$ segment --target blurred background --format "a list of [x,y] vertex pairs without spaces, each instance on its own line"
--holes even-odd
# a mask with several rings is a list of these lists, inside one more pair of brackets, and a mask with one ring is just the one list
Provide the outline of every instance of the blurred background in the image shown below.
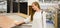
[[[8,15],[9,14],[9,16],[7,17],[14,18],[13,20],[16,20],[19,21],[19,18],[21,18],[21,17],[17,16],[17,14],[16,13],[21,13],[25,15],[33,15],[34,14],[34,11],[32,10],[32,6],[31,5],[34,1],[37,1],[39,3],[42,10],[45,11],[47,14],[46,14],[46,24],[47,24],[47,28],[50,28],[51,27],[51,28],[60,28],[60,22],[59,22],[60,21],[60,0],[0,0],[0,15]],[[31,22],[27,24],[25,24],[21,26],[17,26],[13,28],[31,28],[32,23]],[[31,18],[31,21],[33,20],[33,18]],[[23,19],[24,17],[22,17]],[[11,14],[13,14],[11,15]],[[12,15],[13,15],[13,16]],[[16,18],[15,18],[16,17]],[[18,18],[18,19],[17,19]],[[59,24],[59,25],[58,25]]]

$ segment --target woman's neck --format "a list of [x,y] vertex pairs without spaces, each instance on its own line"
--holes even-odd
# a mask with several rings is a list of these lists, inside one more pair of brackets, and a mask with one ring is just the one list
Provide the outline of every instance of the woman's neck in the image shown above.
[[36,12],[40,12],[41,10],[42,9],[37,9]]

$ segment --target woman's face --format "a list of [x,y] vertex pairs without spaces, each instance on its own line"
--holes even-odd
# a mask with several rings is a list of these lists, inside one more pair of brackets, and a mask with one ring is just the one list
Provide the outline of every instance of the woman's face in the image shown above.
[[36,4],[32,4],[33,11],[34,10],[38,9],[36,8],[38,7],[34,5]]

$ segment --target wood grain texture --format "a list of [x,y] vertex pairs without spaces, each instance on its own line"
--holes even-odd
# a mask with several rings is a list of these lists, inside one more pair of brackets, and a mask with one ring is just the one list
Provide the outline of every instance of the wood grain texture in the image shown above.
[[11,19],[6,16],[0,16],[0,26],[3,28],[9,28],[14,25],[14,20]]
[[[11,28],[11,27],[14,27],[16,23],[18,23],[18,22],[15,22],[15,20],[13,20],[14,17],[13,18],[8,17],[6,14],[5,16],[0,16],[0,27],[2,27],[2,28]],[[29,16],[21,13],[17,13],[18,16],[21,16],[25,18]],[[19,22],[20,22],[20,21]]]

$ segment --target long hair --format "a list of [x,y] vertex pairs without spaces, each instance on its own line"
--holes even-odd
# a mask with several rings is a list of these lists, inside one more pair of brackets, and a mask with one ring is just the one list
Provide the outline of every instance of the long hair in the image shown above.
[[[40,9],[41,9],[38,2],[34,2],[31,4],[33,4]],[[33,10],[31,16],[31,21],[33,21],[33,16],[35,12],[33,9],[31,10]]]

